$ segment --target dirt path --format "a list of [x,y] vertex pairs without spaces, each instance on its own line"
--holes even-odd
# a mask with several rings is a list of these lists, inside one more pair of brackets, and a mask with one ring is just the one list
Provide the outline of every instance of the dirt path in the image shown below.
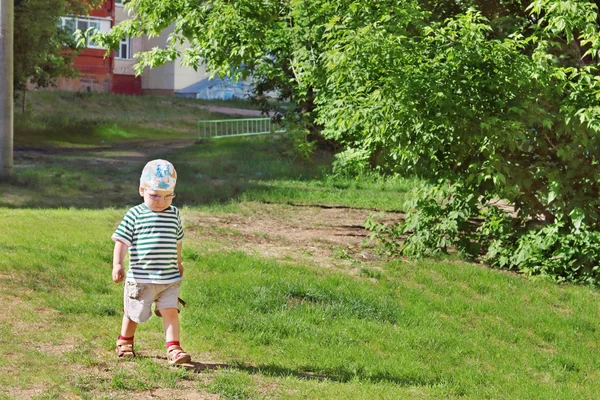
[[[364,228],[367,217],[375,211],[371,210],[337,207],[252,203],[241,205],[241,213],[220,215],[190,212],[186,219],[187,230],[195,240],[209,240],[220,241],[226,246],[280,261],[305,263],[326,268],[340,268],[352,274],[369,265],[376,267],[381,260],[375,251],[368,237],[370,232]],[[404,216],[399,213],[388,213],[385,219],[390,222],[401,220]]]
[[82,148],[45,148],[23,147],[15,148],[14,153],[15,161],[18,162],[20,167],[27,166],[29,161],[51,156],[56,155],[66,156],[64,163],[73,166],[81,165],[83,166],[109,164],[124,164],[134,162],[142,162],[151,158],[193,145],[196,141],[192,139],[176,139],[178,140],[160,141],[146,141],[132,142],[111,146],[111,145]]
[[264,117],[265,115],[259,110],[254,110],[234,108],[218,106],[210,105],[204,106],[200,105],[197,107],[205,109],[213,113],[217,113],[229,115],[233,115],[255,117]]

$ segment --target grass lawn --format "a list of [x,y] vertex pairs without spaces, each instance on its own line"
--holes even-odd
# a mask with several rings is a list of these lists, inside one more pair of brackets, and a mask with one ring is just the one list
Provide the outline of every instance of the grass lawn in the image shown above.
[[[296,245],[296,256],[265,252],[265,246],[286,240],[281,233],[259,229],[259,221],[286,221],[289,231],[320,229],[323,222],[317,210],[313,221],[303,221],[312,209],[336,209],[339,228],[349,230],[348,216],[357,209],[401,211],[409,189],[419,182],[412,179],[336,179],[330,175],[328,154],[322,153],[311,163],[296,158],[285,137],[272,136],[193,143],[183,129],[175,134],[160,127],[150,133],[118,118],[113,121],[115,129],[104,144],[91,143],[91,139],[48,125],[32,146],[30,130],[17,131],[16,177],[0,184],[0,278],[4,311],[0,316],[0,398],[97,398],[352,399],[595,399],[600,391],[600,294],[596,289],[534,280],[450,258],[420,261],[364,258],[330,248],[330,259],[303,258],[305,242]],[[149,158],[165,157],[174,163],[180,175],[175,202],[182,210],[186,232],[184,251],[185,275],[182,296],[189,304],[181,313],[183,344],[197,362],[194,371],[166,367],[161,319],[155,318],[139,326],[135,342],[141,357],[128,362],[115,361],[114,344],[121,320],[122,286],[111,283],[112,233],[126,209],[140,201],[136,185],[142,167]],[[123,104],[100,95],[96,112],[109,115]],[[51,98],[67,95],[46,94],[39,108],[51,108]],[[251,235],[241,229],[240,220],[257,231]],[[226,221],[212,228],[213,220]],[[80,118],[68,123],[78,127]]]

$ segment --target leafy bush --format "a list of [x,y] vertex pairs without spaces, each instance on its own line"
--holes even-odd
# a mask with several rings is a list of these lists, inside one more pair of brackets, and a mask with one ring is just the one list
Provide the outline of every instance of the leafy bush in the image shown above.
[[288,124],[286,132],[288,137],[291,141],[291,147],[293,150],[289,155],[300,160],[307,161],[312,160],[316,147],[316,142],[309,139],[310,132],[298,122],[292,124]]
[[590,231],[586,229],[574,231],[567,231],[562,223],[555,223],[530,230],[521,235],[517,235],[513,232],[506,234],[504,229],[498,229],[495,237],[490,243],[484,258],[492,266],[516,270],[529,276],[540,275],[548,276],[559,282],[569,281],[597,285],[600,281],[599,265],[600,259],[600,232]]
[[[437,23],[418,25],[412,20],[413,31],[407,35],[382,22],[353,35],[341,34],[351,28],[338,24],[335,46],[324,56],[328,72],[325,87],[317,101],[320,121],[326,135],[340,139],[354,153],[381,163],[380,170],[401,173],[411,171],[440,184],[420,193],[404,223],[387,228],[372,222],[370,226],[385,246],[410,256],[420,256],[446,252],[452,247],[463,253],[477,257],[481,251],[492,265],[519,270],[529,275],[546,274],[560,280],[595,282],[595,267],[600,261],[593,242],[600,228],[600,110],[597,99],[600,83],[596,60],[600,46],[597,5],[589,1],[537,0],[529,8],[536,15],[525,28],[499,39],[488,20],[474,9]],[[490,199],[506,199],[515,206],[516,215],[510,218],[484,206]]]
[[370,237],[377,240],[392,254],[398,252],[411,257],[429,256],[447,252],[451,249],[458,249],[461,253],[472,255],[478,251],[477,243],[473,241],[472,225],[469,219],[478,207],[478,200],[473,194],[463,191],[460,185],[439,184],[434,186],[425,186],[416,190],[412,201],[406,204],[410,210],[404,222],[396,223],[389,227],[383,223],[377,222],[377,216],[370,217],[365,226],[374,232]]
[[371,238],[376,239],[388,254],[402,254],[415,258],[446,253],[451,249],[457,250],[464,256],[485,262],[492,267],[517,271],[528,276],[542,275],[550,277],[558,282],[576,282],[595,285],[600,284],[600,232],[591,230],[584,224],[576,222],[577,227],[558,221],[551,223],[532,220],[525,223],[493,205],[483,204],[467,191],[462,191],[460,185],[439,185],[418,190],[405,221],[389,226],[379,221],[381,215],[371,216],[365,226],[372,231]]

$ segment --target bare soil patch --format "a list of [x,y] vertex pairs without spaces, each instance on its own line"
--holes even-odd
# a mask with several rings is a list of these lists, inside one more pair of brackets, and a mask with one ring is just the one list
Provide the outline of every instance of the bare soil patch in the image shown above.
[[233,115],[255,117],[260,117],[264,116],[260,110],[254,110],[235,108],[226,107],[210,105],[204,106],[200,105],[197,107],[206,109],[212,113],[217,113],[229,115]]
[[45,157],[51,157],[55,155],[60,155],[68,158],[65,163],[71,165],[85,165],[122,164],[144,160],[154,156],[181,149],[193,145],[196,140],[190,139],[175,139],[177,140],[159,141],[137,141],[114,145],[66,148],[39,148],[23,147],[15,148],[14,155],[19,167],[26,167],[28,161],[35,161]]
[[[256,204],[243,205],[241,213],[217,215],[204,213],[194,213],[188,217],[188,230],[199,239],[206,236],[225,242],[228,247],[257,254],[272,259],[308,263],[324,267],[341,267],[345,269],[354,266],[359,267],[367,263],[376,263],[381,260],[368,238],[369,232],[364,227],[366,218],[375,211],[371,210],[339,207],[272,204]],[[403,220],[403,213],[387,213],[386,220],[390,222]]]

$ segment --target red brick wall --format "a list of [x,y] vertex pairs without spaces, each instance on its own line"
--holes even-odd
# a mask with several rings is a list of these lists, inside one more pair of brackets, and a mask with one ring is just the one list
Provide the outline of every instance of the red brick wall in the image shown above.
[[[73,64],[79,72],[79,77],[72,79],[59,79],[58,86],[58,90],[77,91],[110,92],[113,85],[113,77],[114,55],[111,51],[110,56],[106,56],[106,50],[102,49],[98,49],[86,48],[74,58]],[[114,18],[115,0],[106,0],[100,8],[92,11],[89,16],[105,18],[110,17],[112,21],[111,25],[114,25]]]
[[113,0],[106,0],[100,8],[98,9],[93,10],[90,14],[90,16],[101,17],[113,17],[113,21],[114,21],[114,17],[115,1]]
[[115,74],[113,77],[111,93],[116,93],[132,95],[142,95],[142,81],[140,76],[130,75],[119,75]]
[[112,54],[105,58],[106,50],[102,49],[88,49],[83,50],[74,60],[74,66],[82,73],[93,73],[97,74],[108,73],[112,73],[113,63],[113,58]]
[[57,81],[57,86],[54,88],[48,88],[45,90],[71,91],[72,92],[84,92],[88,91],[93,92],[98,92],[109,93],[112,87],[112,82],[113,78],[112,74],[103,74],[81,73],[79,77],[73,78],[59,78]]

